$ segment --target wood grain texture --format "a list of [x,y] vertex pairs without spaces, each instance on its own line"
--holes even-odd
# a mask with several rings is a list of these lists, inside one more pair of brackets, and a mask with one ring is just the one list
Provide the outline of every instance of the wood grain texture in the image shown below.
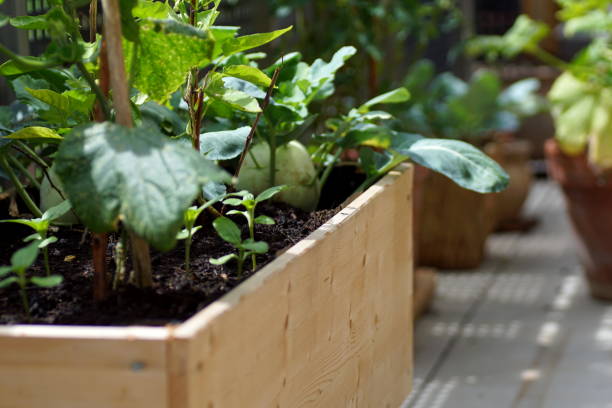
[[410,391],[412,372],[412,222],[411,200],[412,166],[401,166],[352,202],[331,220],[231,292],[180,326],[161,328],[74,328],[23,326],[0,327],[0,408],[128,408],[323,407],[398,407]]

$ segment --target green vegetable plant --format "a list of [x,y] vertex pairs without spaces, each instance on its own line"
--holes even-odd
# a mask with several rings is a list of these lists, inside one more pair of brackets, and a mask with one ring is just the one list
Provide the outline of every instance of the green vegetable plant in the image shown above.
[[524,118],[535,114],[543,110],[546,104],[542,97],[536,94],[540,86],[538,80],[530,78],[518,81],[503,90],[500,78],[493,71],[483,70],[476,71],[467,82],[448,72],[435,75],[433,64],[427,60],[421,60],[411,68],[404,81],[412,96],[411,100],[394,111],[398,119],[395,124],[396,128],[432,137],[463,140],[480,146],[490,139],[494,131],[513,131],[517,129]]
[[[57,286],[63,282],[62,276],[56,275],[51,275],[44,277],[27,277],[27,271],[35,261],[39,252],[39,242],[32,242],[27,246],[16,251],[11,258],[11,265],[0,267],[0,278],[4,278],[0,282],[0,288],[4,288],[16,283],[19,287],[20,294],[25,314],[27,315],[28,320],[30,320],[30,311],[29,302],[27,294],[27,288],[28,284],[32,284],[36,286],[45,288]],[[13,276],[4,277],[12,273]]]
[[[255,216],[255,211],[258,204],[271,198],[286,188],[286,186],[275,186],[264,191],[255,197],[255,196],[247,191],[243,191],[229,194],[229,197],[222,201],[226,205],[237,207],[241,206],[245,209],[244,211],[234,210],[228,211],[226,215],[239,215],[243,216],[247,223],[250,243],[255,243],[254,229],[256,224],[268,225],[272,225],[276,222],[271,218],[265,215]],[[251,253],[252,266],[252,270],[255,270],[257,266],[256,261],[256,254],[263,252],[258,252],[253,249],[251,250],[255,251]]]
[[35,233],[25,238],[24,242],[34,241],[43,252],[44,265],[47,276],[50,276],[51,272],[49,264],[48,246],[53,243],[57,242],[57,238],[53,236],[48,236],[49,229],[51,228],[53,222],[57,220],[65,214],[72,208],[68,201],[64,201],[64,202],[45,211],[40,218],[30,219],[18,219],[0,220],[0,223],[16,223],[24,225],[33,229]]
[[240,229],[234,221],[226,217],[220,217],[213,221],[213,226],[221,238],[232,245],[237,249],[237,253],[230,254],[217,258],[211,258],[210,262],[215,265],[222,265],[227,263],[232,260],[236,260],[237,264],[237,270],[238,278],[242,276],[244,269],[244,263],[249,257],[253,258],[257,254],[265,254],[269,249],[267,242],[255,241],[250,238],[243,240]]
[[216,199],[211,200],[200,206],[192,206],[187,209],[184,214],[184,228],[177,234],[176,239],[179,240],[185,240],[185,271],[190,274],[191,272],[191,248],[194,235],[203,227],[200,225],[195,225],[202,212],[221,200],[223,196],[221,196]]
[[612,37],[610,33],[612,26],[612,15],[609,9],[610,3],[606,0],[583,1],[579,0],[557,0],[560,9],[557,15],[564,24],[564,34],[569,37],[580,35],[590,36],[590,42],[569,61],[562,60],[545,50],[539,44],[550,32],[550,28],[544,23],[533,20],[523,14],[516,20],[512,28],[502,36],[482,36],[474,38],[468,45],[467,50],[471,55],[484,55],[487,60],[510,59],[522,53],[530,54],[544,63],[554,67],[561,71],[561,75],[557,78],[548,94],[551,110],[556,127],[556,138],[562,150],[569,155],[575,155],[587,153],[590,163],[601,170],[608,170],[612,168],[612,79]]

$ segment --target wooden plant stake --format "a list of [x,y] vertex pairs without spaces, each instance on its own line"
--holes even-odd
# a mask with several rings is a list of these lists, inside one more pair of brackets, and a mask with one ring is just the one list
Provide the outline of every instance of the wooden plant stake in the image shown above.
[[[110,87],[113,92],[113,103],[116,113],[116,122],[125,127],[133,127],[124,59],[122,40],[121,15],[118,0],[102,0],[104,15],[104,35],[107,46],[108,65],[110,76]],[[132,253],[132,260],[135,277],[135,284],[140,287],[150,287],[153,283],[152,278],[150,252],[148,242],[129,230],[129,236]]]

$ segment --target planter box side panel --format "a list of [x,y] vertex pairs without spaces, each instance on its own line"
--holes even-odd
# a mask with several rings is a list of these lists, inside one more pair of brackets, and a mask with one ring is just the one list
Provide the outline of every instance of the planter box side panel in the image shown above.
[[412,352],[412,299],[411,194],[412,166],[402,166],[359,197],[330,221],[235,290],[187,323],[174,334],[188,343],[188,360],[185,374],[176,384],[184,389],[170,391],[177,397],[171,408],[195,408],[270,407],[398,407],[410,391]]
[[[0,386],[0,408],[7,408],[104,408],[165,407],[167,400],[166,350],[164,342],[157,339],[151,340],[92,338],[62,338],[53,336],[37,337],[0,336]],[[48,328],[52,331],[62,330],[57,328]]]

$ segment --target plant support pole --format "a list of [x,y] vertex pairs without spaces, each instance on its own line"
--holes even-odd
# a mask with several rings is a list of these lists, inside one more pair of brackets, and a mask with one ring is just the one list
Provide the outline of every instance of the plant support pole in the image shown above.
[[[126,127],[132,127],[131,107],[129,98],[122,43],[121,15],[118,0],[102,0],[104,16],[104,35],[107,45],[107,51],[110,80],[110,87],[113,92],[113,103],[116,113],[116,119],[119,124]],[[129,233],[133,259],[134,281],[140,287],[152,287],[152,277],[149,244],[143,239],[130,231]]]

